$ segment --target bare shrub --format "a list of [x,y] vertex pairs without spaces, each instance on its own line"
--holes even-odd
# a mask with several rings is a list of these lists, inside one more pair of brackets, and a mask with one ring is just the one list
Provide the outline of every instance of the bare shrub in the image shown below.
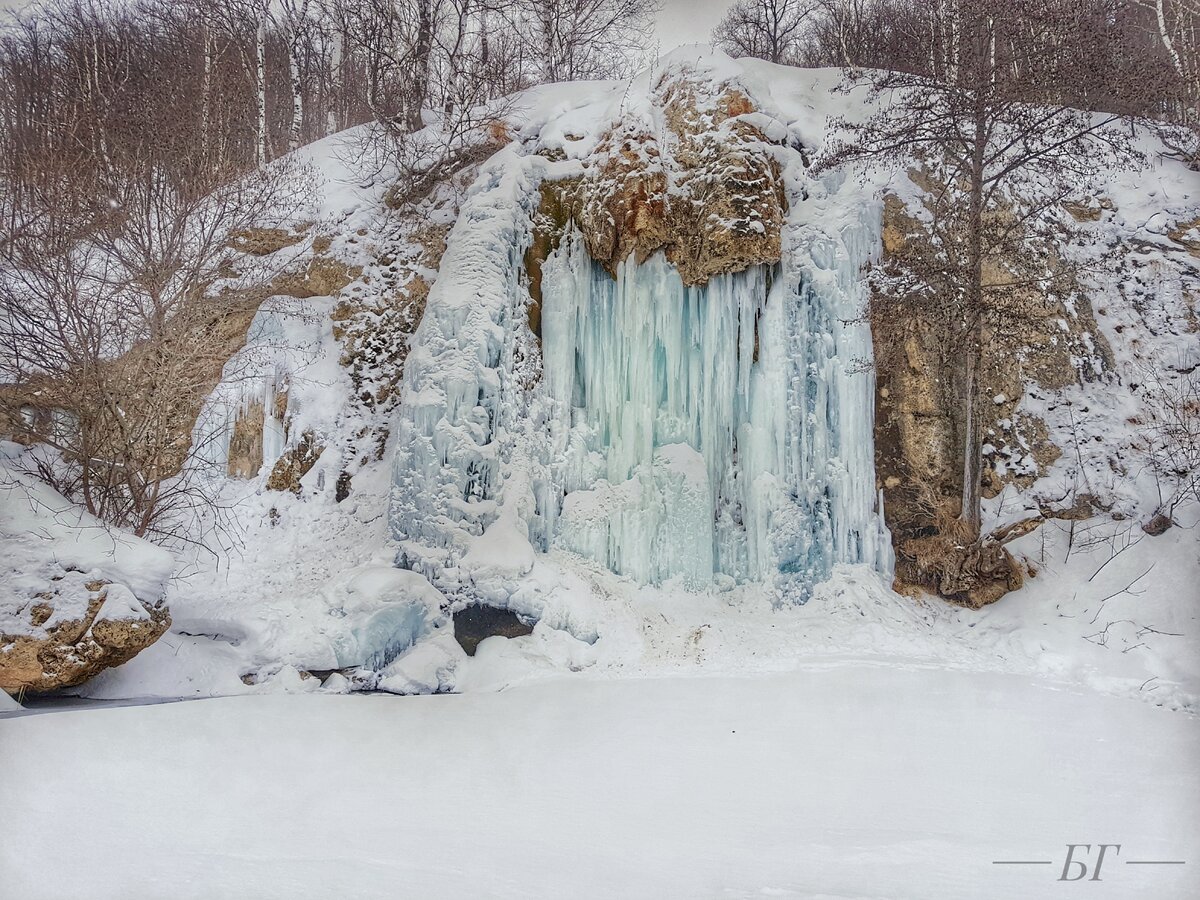
[[[99,518],[143,534],[162,532],[185,509],[206,503],[206,486],[183,466],[192,448],[192,428],[205,398],[221,377],[223,366],[244,342],[247,329],[279,268],[271,259],[239,259],[240,271],[230,271],[229,235],[260,223],[277,221],[304,198],[305,172],[278,163],[271,168],[234,181],[203,198],[193,199],[158,181],[152,167],[144,179],[123,181],[129,200],[74,239],[56,239],[71,213],[51,204],[36,210],[39,226],[9,237],[0,258],[0,407],[11,435],[25,443],[39,443],[56,452],[35,456],[40,475]],[[214,295],[209,287],[220,277],[222,290]]]
[[1186,371],[1148,372],[1142,382],[1145,422],[1141,433],[1147,463],[1156,480],[1159,498],[1157,515],[1163,517],[1163,526],[1167,527],[1180,504],[1189,500],[1200,501],[1200,370]]

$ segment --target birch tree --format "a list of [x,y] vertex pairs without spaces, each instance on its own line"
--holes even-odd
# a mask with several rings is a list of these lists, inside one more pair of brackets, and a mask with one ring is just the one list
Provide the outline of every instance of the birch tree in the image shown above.
[[[1177,119],[1195,133],[1200,131],[1200,0],[1138,0],[1139,4],[1153,15],[1153,32],[1167,57],[1180,85]],[[1191,155],[1195,156],[1196,151],[1193,147]]]
[[290,152],[296,150],[301,144],[304,113],[303,86],[301,72],[303,42],[309,25],[310,0],[280,0],[280,18],[288,51],[289,79],[292,101],[292,111],[289,133],[288,146]]

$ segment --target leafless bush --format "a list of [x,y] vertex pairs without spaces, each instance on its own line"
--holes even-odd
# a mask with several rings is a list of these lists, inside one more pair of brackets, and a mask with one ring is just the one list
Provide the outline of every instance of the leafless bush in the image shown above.
[[[1007,0],[989,5],[1000,18],[1021,17],[1028,27],[1001,37],[995,44],[996,56],[1012,61],[1031,50],[1042,59],[1052,55],[1067,65],[1023,99],[1030,101],[1059,103],[1094,110],[1142,115],[1180,122],[1195,120],[1200,62],[1197,25],[1200,6],[1196,0]],[[735,56],[749,55],[789,64],[889,70],[948,82],[972,76],[961,64],[971,53],[971,8],[964,0],[739,0],[714,31],[713,42]],[[1088,60],[1086,68],[1078,67],[1074,60]]]
[[1179,505],[1188,500],[1200,500],[1200,371],[1193,369],[1187,372],[1148,372],[1143,381],[1144,414],[1147,420],[1142,431],[1148,465],[1156,480],[1159,497],[1158,513],[1169,522]]
[[738,0],[715,27],[712,37],[713,44],[734,57],[753,56],[775,63],[796,64],[800,62],[809,32],[821,9],[817,0]]
[[[159,531],[184,508],[203,502],[203,484],[183,474],[196,415],[221,374],[222,367],[242,343],[251,320],[277,271],[268,260],[241,260],[237,275],[227,268],[230,234],[282,218],[303,198],[304,172],[278,163],[195,200],[172,190],[150,168],[143,179],[123,181],[125,200],[114,212],[68,240],[56,239],[71,213],[50,205],[35,210],[38,226],[9,237],[0,256],[0,412],[9,433],[24,442],[45,444],[57,453],[38,457],[40,474],[99,518],[144,534]],[[222,275],[223,290],[214,296],[209,286]]]

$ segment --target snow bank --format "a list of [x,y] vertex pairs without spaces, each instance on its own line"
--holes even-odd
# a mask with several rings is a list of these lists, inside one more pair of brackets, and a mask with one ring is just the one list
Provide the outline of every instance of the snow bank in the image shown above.
[[[132,535],[107,526],[24,470],[26,451],[18,445],[0,441],[0,574],[0,634],[41,636],[61,621],[84,619],[93,592],[85,588],[90,582],[110,582],[101,617],[119,619],[146,618],[142,602],[154,606],[161,601],[176,562],[172,554]],[[52,616],[37,626],[32,625],[27,610],[39,593],[47,590],[53,580],[57,592]]]

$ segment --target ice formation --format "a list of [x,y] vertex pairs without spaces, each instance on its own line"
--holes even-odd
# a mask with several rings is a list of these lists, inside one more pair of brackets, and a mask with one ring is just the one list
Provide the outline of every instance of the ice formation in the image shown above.
[[262,469],[268,471],[285,450],[287,428],[277,415],[277,397],[282,383],[296,370],[305,364],[309,355],[304,342],[296,340],[295,332],[303,329],[305,323],[297,304],[288,305],[284,298],[274,298],[264,304],[256,314],[248,331],[246,345],[226,364],[222,381],[207,401],[197,421],[193,437],[193,455],[196,462],[221,472],[228,468],[230,444],[237,421],[251,415],[262,416]]
[[440,612],[441,595],[419,574],[387,567],[366,567],[356,573],[346,583],[331,592],[331,614],[345,622],[345,629],[331,629],[330,637],[338,669],[353,666],[375,671],[384,670],[392,661],[445,622]]
[[622,263],[615,280],[589,258],[577,231],[569,236],[543,269],[543,355],[545,388],[552,408],[544,457],[548,477],[537,484],[537,513],[530,526],[542,550],[556,542],[644,583],[658,583],[680,575],[693,587],[708,583],[717,572],[739,580],[766,580],[782,572],[810,583],[825,576],[834,562],[883,563],[888,545],[874,510],[870,377],[849,368],[871,355],[865,328],[843,323],[837,294],[824,295],[785,277],[779,267],[760,266],[716,277],[702,287],[687,287],[661,253],[640,264]]
[[542,269],[541,341],[528,328],[529,293],[521,259],[532,238],[533,209],[540,180],[577,174],[572,160],[553,162],[512,145],[485,164],[461,210],[406,365],[404,395],[398,421],[390,527],[400,546],[397,564],[425,573],[440,589],[501,601],[508,584],[530,569],[536,551],[564,548],[645,584],[677,580],[691,589],[733,581],[763,581],[803,593],[839,563],[862,563],[889,572],[893,563],[874,476],[872,350],[859,271],[879,245],[879,208],[845,203],[837,176],[809,177],[799,153],[782,147],[791,213],[785,228],[783,263],[715,277],[701,287],[687,287],[663,256],[622,263],[614,279],[589,257],[579,232],[570,229]]

